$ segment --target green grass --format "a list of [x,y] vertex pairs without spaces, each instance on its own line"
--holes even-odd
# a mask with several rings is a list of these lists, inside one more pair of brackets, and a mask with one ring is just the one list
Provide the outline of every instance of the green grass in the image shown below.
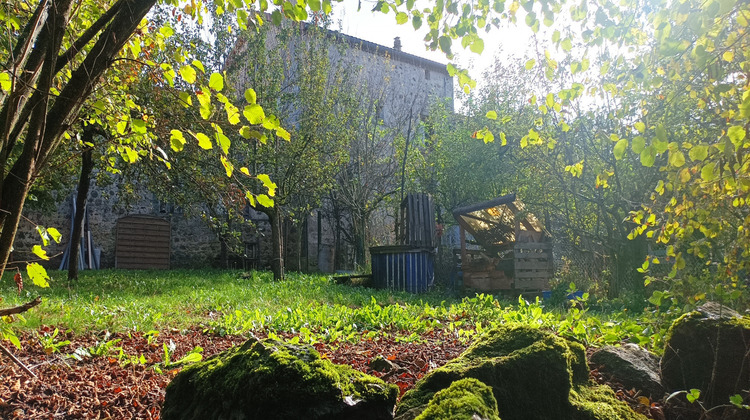
[[50,288],[42,289],[27,284],[20,298],[16,296],[16,290],[9,275],[3,278],[0,296],[4,297],[3,307],[18,305],[38,295],[43,297],[43,304],[25,314],[26,322],[23,328],[36,328],[42,325],[53,325],[65,327],[77,332],[92,330],[142,330],[173,328],[180,329],[215,321],[223,315],[243,311],[251,311],[270,315],[282,310],[299,310],[313,306],[348,307],[355,308],[369,304],[374,297],[378,302],[418,305],[423,303],[438,304],[443,299],[439,294],[415,295],[383,291],[333,284],[323,275],[290,274],[288,280],[274,283],[269,272],[244,273],[240,271],[200,270],[145,271],[103,270],[82,272],[79,280],[68,287],[65,272],[50,272],[52,279]]
[[611,344],[625,340],[638,343],[658,352],[668,325],[677,315],[646,311],[636,314],[613,310],[595,313],[586,308],[587,302],[581,301],[571,309],[547,308],[540,302],[527,302],[520,298],[514,303],[503,302],[488,294],[462,298],[448,297],[437,291],[419,295],[334,284],[324,275],[290,274],[284,282],[273,282],[271,273],[209,270],[135,271],[104,270],[82,272],[80,280],[69,286],[64,272],[51,272],[51,288],[44,289],[29,285],[18,298],[10,274],[0,284],[0,296],[5,297],[1,307],[19,305],[41,294],[44,303],[24,314],[25,321],[12,324],[17,329],[36,329],[45,324],[79,334],[104,331],[115,332],[163,330],[199,327],[217,334],[241,334],[255,330],[294,333],[305,342],[324,341],[331,342],[352,341],[384,335],[394,336],[398,340],[419,341],[424,334],[444,334],[468,342],[476,335],[498,323],[519,322],[550,329],[589,345]]

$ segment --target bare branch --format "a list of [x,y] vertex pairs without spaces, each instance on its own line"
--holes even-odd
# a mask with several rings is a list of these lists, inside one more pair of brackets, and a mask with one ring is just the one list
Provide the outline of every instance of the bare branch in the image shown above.
[[32,308],[41,304],[41,297],[36,297],[35,299],[22,305],[10,308],[0,309],[0,316],[6,316],[15,314],[19,314],[27,311]]

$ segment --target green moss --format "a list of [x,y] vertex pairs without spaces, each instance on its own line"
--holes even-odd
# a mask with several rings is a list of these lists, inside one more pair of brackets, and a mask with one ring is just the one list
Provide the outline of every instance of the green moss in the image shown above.
[[561,411],[569,411],[568,395],[573,383],[585,383],[588,375],[583,346],[558,337],[551,333],[525,325],[513,324],[499,326],[490,331],[480,340],[468,348],[461,356],[429,374],[412,389],[404,395],[397,409],[399,415],[426,404],[435,393],[450,386],[454,381],[468,377],[477,379],[491,387],[498,402],[501,417],[511,419],[515,418],[536,419],[558,418]]
[[203,362],[187,368],[177,376],[167,388],[167,395],[162,415],[163,419],[184,418],[187,412],[195,419],[231,417],[233,413],[241,413],[256,418],[318,418],[327,416],[344,406],[359,401],[394,406],[399,388],[357,371],[348,366],[336,365],[321,358],[315,350],[306,346],[295,346],[274,341],[250,340],[244,344]]
[[437,392],[431,400],[424,411],[415,420],[441,420],[445,419],[462,420],[473,420],[477,416],[482,419],[491,420],[499,420],[497,402],[490,387],[473,378],[466,378],[453,383],[447,388]]
[[[627,406],[619,405],[608,407],[613,400],[602,397],[598,400],[600,393],[588,391],[588,369],[585,357],[585,348],[580,344],[558,337],[550,332],[523,325],[502,325],[490,331],[481,339],[468,348],[461,356],[429,374],[412,389],[405,394],[397,408],[397,415],[406,418],[424,408],[436,393],[450,387],[454,382],[464,378],[474,378],[491,387],[498,404],[499,416],[505,420],[524,419],[571,419],[586,418],[606,420],[613,418],[631,419],[634,414]],[[619,415],[622,408],[631,417],[611,417],[610,412]]]
[[617,399],[612,389],[607,386],[579,386],[570,392],[570,402],[574,409],[573,419],[577,420],[646,420],[646,417],[633,411],[627,404]]

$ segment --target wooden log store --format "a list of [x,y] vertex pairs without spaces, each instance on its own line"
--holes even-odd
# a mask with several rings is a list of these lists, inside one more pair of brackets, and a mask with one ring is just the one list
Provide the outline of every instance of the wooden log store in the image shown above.
[[[523,203],[517,199],[515,194],[509,194],[489,201],[455,209],[452,214],[460,226],[460,249],[453,251],[460,256],[460,270],[463,274],[463,287],[484,292],[509,291],[532,292],[549,290],[549,284],[554,272],[550,236],[536,217],[532,214],[525,211]],[[470,233],[481,248],[477,250],[467,249],[466,232]]]

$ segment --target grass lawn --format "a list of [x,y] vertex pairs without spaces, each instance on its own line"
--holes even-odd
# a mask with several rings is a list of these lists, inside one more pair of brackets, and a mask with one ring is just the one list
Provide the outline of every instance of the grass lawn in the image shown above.
[[270,272],[251,272],[215,270],[128,271],[124,270],[82,271],[78,281],[68,285],[65,272],[51,272],[50,288],[42,289],[28,284],[19,298],[9,273],[3,280],[0,294],[4,299],[2,307],[14,306],[25,302],[40,294],[44,300],[40,306],[24,314],[27,323],[18,325],[23,329],[35,329],[43,325],[53,325],[80,333],[87,331],[143,331],[169,329],[182,329],[198,325],[221,327],[222,322],[235,329],[239,314],[248,314],[257,327],[273,326],[280,316],[286,319],[308,315],[319,324],[334,315],[355,311],[376,302],[407,308],[404,314],[419,315],[426,307],[458,303],[461,299],[447,299],[437,293],[418,295],[333,284],[326,275],[291,274],[284,282],[274,282]]

